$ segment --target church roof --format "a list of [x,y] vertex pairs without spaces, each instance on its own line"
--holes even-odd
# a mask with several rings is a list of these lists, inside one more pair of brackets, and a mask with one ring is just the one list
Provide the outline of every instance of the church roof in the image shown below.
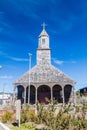
[[39,37],[44,36],[50,37],[49,36],[45,29],[43,29],[39,36]]
[[[63,72],[56,68],[52,65],[46,65],[44,66],[40,65],[42,66],[37,65],[35,66],[31,69],[31,70],[27,72],[17,80],[16,79],[15,84],[19,84],[26,83],[28,86],[29,80],[30,79],[30,80],[31,84],[34,83],[44,83],[45,85],[46,81],[48,83],[52,83],[50,82],[54,83],[58,83],[57,84],[61,82],[63,83],[64,81],[64,85],[66,83],[70,84],[68,83],[72,84],[70,85],[75,84],[75,81],[73,80],[69,77],[63,73]],[[29,76],[30,74],[30,78],[29,78]]]

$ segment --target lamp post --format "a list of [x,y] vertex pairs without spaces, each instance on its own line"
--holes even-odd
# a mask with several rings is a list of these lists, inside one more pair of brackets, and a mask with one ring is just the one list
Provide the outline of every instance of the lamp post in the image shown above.
[[29,75],[28,86],[29,84],[28,89],[28,104],[30,104],[30,81],[31,83],[30,78],[30,74],[31,64],[31,60],[32,54],[30,53],[28,53],[29,57]]

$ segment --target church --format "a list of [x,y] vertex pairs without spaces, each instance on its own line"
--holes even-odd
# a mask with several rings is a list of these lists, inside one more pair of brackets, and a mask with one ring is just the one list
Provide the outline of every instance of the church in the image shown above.
[[37,103],[37,101],[41,103],[47,103],[47,99],[51,101],[54,99],[59,103],[63,103],[74,102],[74,93],[75,81],[65,74],[60,70],[52,65],[51,62],[51,52],[49,40],[49,36],[47,32],[46,31],[45,27],[45,23],[43,23],[43,27],[42,31],[39,36],[38,39],[38,47],[36,51],[36,64],[34,67],[30,68],[27,72],[14,82],[14,92],[17,88],[17,99],[20,99],[23,105],[23,103],[26,103],[33,104]]

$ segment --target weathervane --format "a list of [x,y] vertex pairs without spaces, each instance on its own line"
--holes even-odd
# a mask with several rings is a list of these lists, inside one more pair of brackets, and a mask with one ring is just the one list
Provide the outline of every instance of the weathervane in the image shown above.
[[45,30],[45,27],[48,25],[44,23],[40,25],[43,26],[43,30]]

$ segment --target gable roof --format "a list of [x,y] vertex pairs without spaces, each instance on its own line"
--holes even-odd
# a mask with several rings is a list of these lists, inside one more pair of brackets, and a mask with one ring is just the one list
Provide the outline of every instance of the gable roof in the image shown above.
[[[75,84],[75,81],[73,80],[68,76],[58,69],[56,68],[52,65],[48,65],[42,66],[43,65],[39,66],[41,65],[37,65],[35,66],[31,69],[31,70],[27,72],[17,80],[16,79],[15,84],[27,83],[28,85],[29,79],[30,79],[31,83],[47,83],[45,82],[50,83],[52,82],[53,83],[58,83],[62,82],[66,83],[67,82],[71,84]],[[30,75],[30,78],[29,77]]]
[[49,36],[45,29],[43,29],[39,36],[39,37],[44,36],[50,37]]

